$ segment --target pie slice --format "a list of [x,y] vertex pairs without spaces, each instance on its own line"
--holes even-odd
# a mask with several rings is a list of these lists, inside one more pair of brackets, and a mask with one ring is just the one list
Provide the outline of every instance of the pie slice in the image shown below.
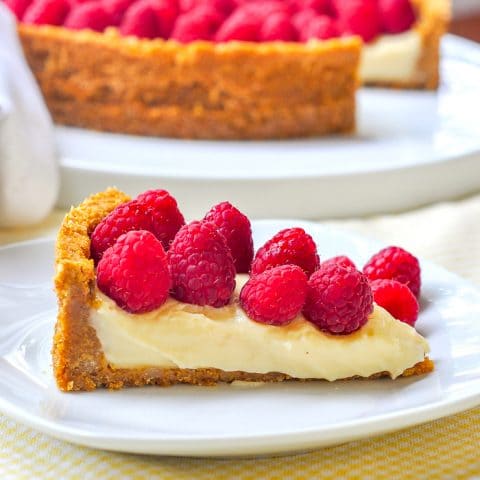
[[[190,2],[191,10],[177,12],[174,29],[143,32],[133,29],[138,0],[123,15],[120,26],[110,26],[102,32],[92,31],[105,28],[105,22],[98,24],[98,8],[88,16],[89,6],[75,6],[68,17],[49,21],[58,25],[37,25],[45,21],[30,8],[20,16],[19,32],[26,56],[56,123],[105,131],[142,135],[205,139],[253,139],[303,137],[352,132],[355,127],[355,92],[360,81],[370,85],[403,88],[436,89],[439,81],[439,43],[449,21],[449,0],[410,0],[383,2],[394,6],[380,17],[369,13],[372,0],[336,3],[346,5],[348,19],[343,19],[332,7],[323,12],[302,6],[305,2],[295,0],[257,1],[241,5],[226,16],[221,12],[219,24],[205,26],[209,32],[197,30],[216,12],[195,9],[195,2]],[[359,12],[350,11],[349,3],[361,6]],[[187,32],[181,27],[189,23],[197,27]],[[366,41],[362,50],[360,36]]]
[[[115,189],[109,189],[104,192],[93,195],[67,214],[59,231],[56,244],[55,285],[59,308],[53,343],[53,368],[58,387],[64,391],[92,390],[98,387],[119,388],[130,386],[187,384],[210,385],[220,382],[246,381],[255,382],[278,382],[286,380],[299,380],[392,377],[418,375],[430,372],[434,366],[427,356],[429,349],[427,341],[409,325],[396,319],[380,306],[374,305],[360,328],[342,335],[324,331],[299,312],[288,318],[253,319],[252,309],[243,302],[242,285],[252,280],[245,274],[236,274],[236,289],[222,306],[199,305],[173,280],[169,297],[153,308],[134,314],[118,300],[125,297],[122,290],[115,299],[107,297],[98,273],[120,239],[104,252],[96,268],[92,255],[91,238],[97,225],[119,206],[128,203],[130,197]],[[130,268],[137,268],[139,263],[120,263],[116,271],[122,275]],[[307,278],[300,267],[289,265],[301,275]],[[285,301],[298,297],[297,292],[291,292]],[[137,288],[139,282],[129,279],[131,288]],[[226,249],[226,236],[220,236]],[[134,210],[138,213],[138,204],[132,203]],[[158,226],[153,228],[157,235],[160,230]],[[268,276],[274,269],[263,272]],[[177,243],[178,233],[171,248]],[[364,275],[354,269],[357,275]]]

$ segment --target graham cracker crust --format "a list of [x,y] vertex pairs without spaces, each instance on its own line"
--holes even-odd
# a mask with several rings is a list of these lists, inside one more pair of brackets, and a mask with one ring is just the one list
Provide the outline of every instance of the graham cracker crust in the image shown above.
[[[95,273],[93,261],[90,257],[90,234],[98,223],[117,206],[131,199],[126,194],[114,188],[110,188],[105,191],[91,196],[77,207],[71,209],[61,225],[56,242],[55,279],[55,288],[58,299],[58,314],[52,349],[54,375],[59,388],[64,391],[86,391],[101,387],[116,389],[132,386],[156,385],[167,386],[182,383],[197,385],[213,385],[219,382],[248,381],[269,382],[279,382],[287,380],[299,380],[281,373],[273,372],[265,374],[252,373],[240,371],[229,372],[213,368],[188,369],[151,367],[139,368],[113,368],[108,364],[95,330],[89,323],[90,307],[95,303]],[[428,357],[423,361],[406,370],[402,376],[420,375],[431,372],[434,366]],[[379,372],[369,378],[375,378],[389,376],[388,372]]]
[[19,25],[19,32],[27,60],[39,84],[55,123],[105,131],[142,135],[200,139],[255,139],[315,136],[334,133],[349,133],[355,129],[355,93],[358,83],[357,74],[361,44],[357,38],[334,40],[309,44],[273,42],[265,43],[231,42],[220,44],[203,41],[181,44],[171,40],[142,40],[132,37],[121,37],[114,27],[101,34],[88,30],[73,31],[60,27]]

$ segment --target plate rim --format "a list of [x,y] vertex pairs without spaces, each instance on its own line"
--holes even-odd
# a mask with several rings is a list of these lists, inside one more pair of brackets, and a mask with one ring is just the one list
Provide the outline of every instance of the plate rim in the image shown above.
[[[84,446],[122,452],[164,455],[175,455],[197,457],[236,457],[281,454],[303,451],[307,449],[320,448],[379,435],[417,425],[461,412],[480,405],[480,382],[473,389],[463,390],[424,405],[405,408],[398,412],[388,412],[372,418],[368,417],[344,421],[333,425],[322,425],[292,432],[243,434],[239,435],[211,434],[206,438],[200,434],[159,436],[158,434],[129,436],[98,434],[42,418],[5,400],[0,391],[0,411],[18,422],[59,439]],[[278,220],[255,220],[251,223],[269,227],[282,228],[284,224],[295,222],[298,225],[318,230],[327,229],[352,241],[368,242],[374,248],[383,244],[375,239],[339,228],[303,220],[287,219]],[[480,298],[480,291],[476,285],[432,262],[421,258],[422,265],[441,272],[460,284],[478,293]],[[11,249],[28,248],[32,245],[44,244],[54,246],[55,236],[50,236],[8,244],[0,247],[0,253]]]

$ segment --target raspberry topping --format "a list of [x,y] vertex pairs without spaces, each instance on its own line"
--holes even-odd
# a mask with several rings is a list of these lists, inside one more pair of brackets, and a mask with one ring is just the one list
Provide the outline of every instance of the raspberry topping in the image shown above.
[[30,4],[32,0],[4,0],[5,5],[13,12],[17,19],[17,20],[21,20],[26,10]]
[[340,256],[336,256],[326,260],[322,262],[322,266],[333,264],[341,265],[342,266],[347,267],[356,268],[355,264],[354,263],[349,257],[342,255]]
[[200,6],[207,6],[224,16],[229,14],[235,9],[237,5],[235,0],[179,0],[180,12],[187,12],[192,10]]
[[306,303],[304,309],[304,316],[321,329],[332,334],[348,334],[354,332],[364,325],[373,309],[373,302],[371,289],[368,280],[365,275],[353,268],[331,263],[321,264],[319,269],[309,278]]
[[249,13],[248,9],[243,8],[239,8],[230,15],[220,27],[216,34],[215,39],[218,42],[225,42],[234,40],[243,41],[258,41],[261,27],[261,22],[259,18]]
[[370,282],[374,300],[377,304],[384,308],[395,318],[412,326],[414,326],[419,314],[419,305],[417,299],[406,285],[394,280],[387,280],[380,279]]
[[250,278],[241,290],[240,297],[240,304],[250,318],[258,322],[273,325],[284,325],[290,322],[300,313],[305,302],[307,290],[307,278],[302,269],[294,265],[285,265],[276,267]]
[[305,232],[302,228],[289,228],[279,232],[271,239],[264,244],[257,252],[253,262],[251,271],[252,275],[256,275],[270,268],[281,265],[290,264],[298,265],[309,277],[318,267],[320,262],[315,243],[310,235]]
[[310,9],[317,14],[321,14],[330,15],[332,14],[331,0],[294,0],[294,4],[297,10],[303,10]]
[[144,209],[146,213],[151,219],[151,230],[162,244],[165,250],[168,250],[170,245],[179,229],[185,224],[184,218],[178,208],[176,200],[165,190],[160,189],[156,190],[149,190],[139,195],[136,200]]
[[139,0],[131,5],[126,12],[120,24],[120,31],[123,36],[135,36],[139,38],[148,38],[152,39],[160,36],[161,34],[157,19],[157,16],[151,0]]
[[233,259],[225,239],[222,234],[217,231],[214,225],[208,222],[200,222],[196,221],[183,226],[176,235],[168,253],[169,266],[173,283],[172,295],[179,300],[187,303],[220,307],[228,304],[235,286],[235,269]]
[[197,40],[212,40],[217,30],[225,18],[218,11],[207,5],[201,5],[196,8],[186,13],[179,16],[174,27],[171,38],[183,43],[188,43]]
[[160,307],[167,299],[171,283],[166,254],[161,244],[152,233],[145,231],[132,231],[120,236],[113,246],[106,250],[97,267],[97,283],[100,290],[113,300],[123,309],[131,313],[144,313]]
[[106,28],[113,23],[113,19],[106,6],[96,2],[89,2],[85,3],[81,3],[73,7],[66,19],[64,25],[66,28],[75,29],[89,29],[101,32]]
[[297,39],[297,31],[292,23],[291,16],[285,13],[278,12],[267,17],[264,21],[260,29],[259,37],[261,41],[281,41],[292,42]]
[[103,4],[110,15],[112,20],[112,26],[119,26],[124,18],[126,12],[129,8],[136,0],[102,0]]
[[212,207],[203,220],[213,223],[217,229],[225,238],[228,246],[232,255],[235,267],[237,273],[249,273],[253,257],[253,243],[251,227],[249,219],[235,207],[228,202],[224,202]]
[[300,37],[301,41],[307,41],[314,38],[319,39],[327,39],[331,38],[338,37],[340,33],[338,27],[337,22],[333,19],[325,15],[321,15],[310,19],[305,25],[301,32]]
[[414,295],[418,297],[420,293],[421,281],[421,272],[419,263],[417,258],[405,250],[399,247],[392,246],[383,249],[372,257],[363,268],[363,271],[371,281],[378,279],[390,279],[395,280],[408,286]]
[[381,31],[381,22],[380,13],[377,0],[336,0],[335,5],[338,20],[344,32],[359,35],[366,42],[373,40]]
[[56,25],[62,25],[70,9],[70,4],[68,0],[34,0],[28,7],[26,10],[22,20],[26,24],[34,24],[39,25],[43,24]]
[[411,28],[415,21],[415,13],[412,5],[409,0],[379,0],[379,5],[381,21],[384,31],[388,33],[394,34],[403,32]]
[[146,212],[142,205],[137,201],[133,200],[117,207],[96,226],[91,236],[91,256],[95,262],[98,262],[107,248],[111,247],[120,236],[128,231],[137,230],[152,230],[152,224],[150,216]]

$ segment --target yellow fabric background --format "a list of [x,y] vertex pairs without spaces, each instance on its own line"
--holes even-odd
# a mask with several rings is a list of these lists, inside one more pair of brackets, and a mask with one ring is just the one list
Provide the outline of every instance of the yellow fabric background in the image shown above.
[[[401,478],[424,479],[480,479],[480,406],[470,411],[395,433],[297,455],[267,458],[223,460],[141,456],[108,452],[80,447],[56,440],[21,425],[0,415],[0,479],[125,479],[129,478],[192,479],[265,479],[356,478],[389,479]],[[411,212],[362,220],[328,222],[334,226],[347,229],[380,239],[387,244],[399,244],[423,257],[436,262],[480,285],[480,195],[462,201],[442,204]],[[62,212],[54,212],[43,224],[34,228],[11,231],[0,230],[0,245],[54,233],[62,216]]]

